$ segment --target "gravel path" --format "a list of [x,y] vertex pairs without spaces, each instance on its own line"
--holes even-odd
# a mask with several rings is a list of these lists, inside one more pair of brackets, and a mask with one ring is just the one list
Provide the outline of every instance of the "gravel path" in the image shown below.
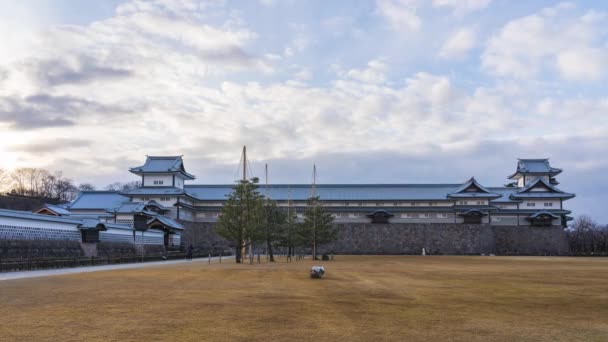
[[[103,271],[112,270],[129,269],[149,267],[196,262],[208,262],[209,258],[198,258],[191,260],[175,260],[150,262],[109,265],[91,266],[69,268],[29,271],[21,271],[0,273],[0,281],[7,280],[49,276],[81,273]],[[219,257],[211,257],[211,262],[217,261],[218,263]],[[234,258],[233,256],[224,256],[223,259]]]

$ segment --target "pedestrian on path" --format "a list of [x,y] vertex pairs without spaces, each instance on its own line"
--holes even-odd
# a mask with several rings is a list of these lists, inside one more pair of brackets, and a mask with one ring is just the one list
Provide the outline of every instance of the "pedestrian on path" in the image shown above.
[[187,260],[192,260],[193,254],[193,246],[194,245],[190,244],[187,249],[187,254],[186,256]]

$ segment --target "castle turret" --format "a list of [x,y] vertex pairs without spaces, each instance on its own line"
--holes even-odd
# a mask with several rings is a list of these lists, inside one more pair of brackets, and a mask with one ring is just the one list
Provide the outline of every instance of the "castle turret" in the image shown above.
[[547,183],[553,185],[559,184],[554,177],[563,171],[560,169],[551,167],[548,159],[518,159],[517,169],[515,173],[508,177],[511,179],[516,180],[516,187],[525,187],[538,179],[542,179]]
[[128,169],[132,173],[141,176],[142,187],[175,187],[180,189],[184,189],[184,182],[187,180],[192,180],[196,177],[186,172],[182,158],[182,156],[147,156],[146,160],[144,165]]

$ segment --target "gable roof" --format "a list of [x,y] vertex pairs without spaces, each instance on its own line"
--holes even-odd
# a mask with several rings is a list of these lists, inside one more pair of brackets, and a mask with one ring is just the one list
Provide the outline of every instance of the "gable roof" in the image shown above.
[[508,178],[513,179],[516,175],[521,174],[548,174],[553,176],[558,174],[562,172],[562,169],[556,168],[551,167],[550,163],[548,158],[540,159],[519,159],[518,157],[517,171]]
[[183,161],[182,156],[147,156],[144,165],[136,167],[130,168],[129,171],[135,174],[139,175],[145,173],[179,173],[187,179],[195,179],[195,176],[191,174],[186,172]]
[[38,213],[43,210],[47,210],[59,216],[67,216],[71,214],[68,210],[61,206],[47,203],[43,203],[45,204],[40,208],[34,211],[34,213]]
[[124,202],[121,204],[113,210],[113,212],[118,213],[136,213],[143,212],[144,210],[144,202]]
[[179,230],[183,230],[184,228],[185,227],[178,222],[168,217],[160,215],[156,215],[150,219],[146,222],[149,227],[154,221],[158,221],[163,225],[170,228]]
[[[547,182],[543,178],[539,178],[534,181],[526,186],[517,190],[518,191],[513,193],[509,196],[512,198],[562,198],[566,199],[575,197],[574,194],[567,193],[563,191],[558,189],[554,186]],[[539,186],[543,186],[549,191],[533,191],[531,190]]]
[[548,211],[542,210],[537,212],[536,212],[528,217],[526,218],[529,219],[536,219],[536,218],[544,216],[547,217],[547,216],[553,218],[551,219],[556,219],[560,217]]
[[123,203],[129,201],[129,198],[113,191],[82,191],[74,201],[68,207],[69,210],[82,210],[86,209],[93,210],[102,210],[111,211]]
[[453,192],[448,193],[447,197],[454,198],[472,198],[470,197],[479,198],[498,198],[503,196],[499,194],[493,193],[478,182],[476,180],[473,176],[469,180],[464,183]]

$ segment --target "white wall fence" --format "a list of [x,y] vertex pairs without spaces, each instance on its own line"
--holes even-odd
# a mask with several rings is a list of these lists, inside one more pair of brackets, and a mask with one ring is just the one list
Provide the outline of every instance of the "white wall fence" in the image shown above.
[[[59,219],[55,222],[45,219],[9,217],[0,216],[0,240],[61,240],[82,241],[81,231],[78,229],[79,221],[67,219],[63,220]],[[100,241],[119,242],[150,245],[164,245],[164,232],[160,230],[152,229],[142,232],[127,226],[121,227],[107,227],[107,231],[100,231],[99,236]],[[170,244],[179,245],[181,238],[181,233],[170,235]]]

